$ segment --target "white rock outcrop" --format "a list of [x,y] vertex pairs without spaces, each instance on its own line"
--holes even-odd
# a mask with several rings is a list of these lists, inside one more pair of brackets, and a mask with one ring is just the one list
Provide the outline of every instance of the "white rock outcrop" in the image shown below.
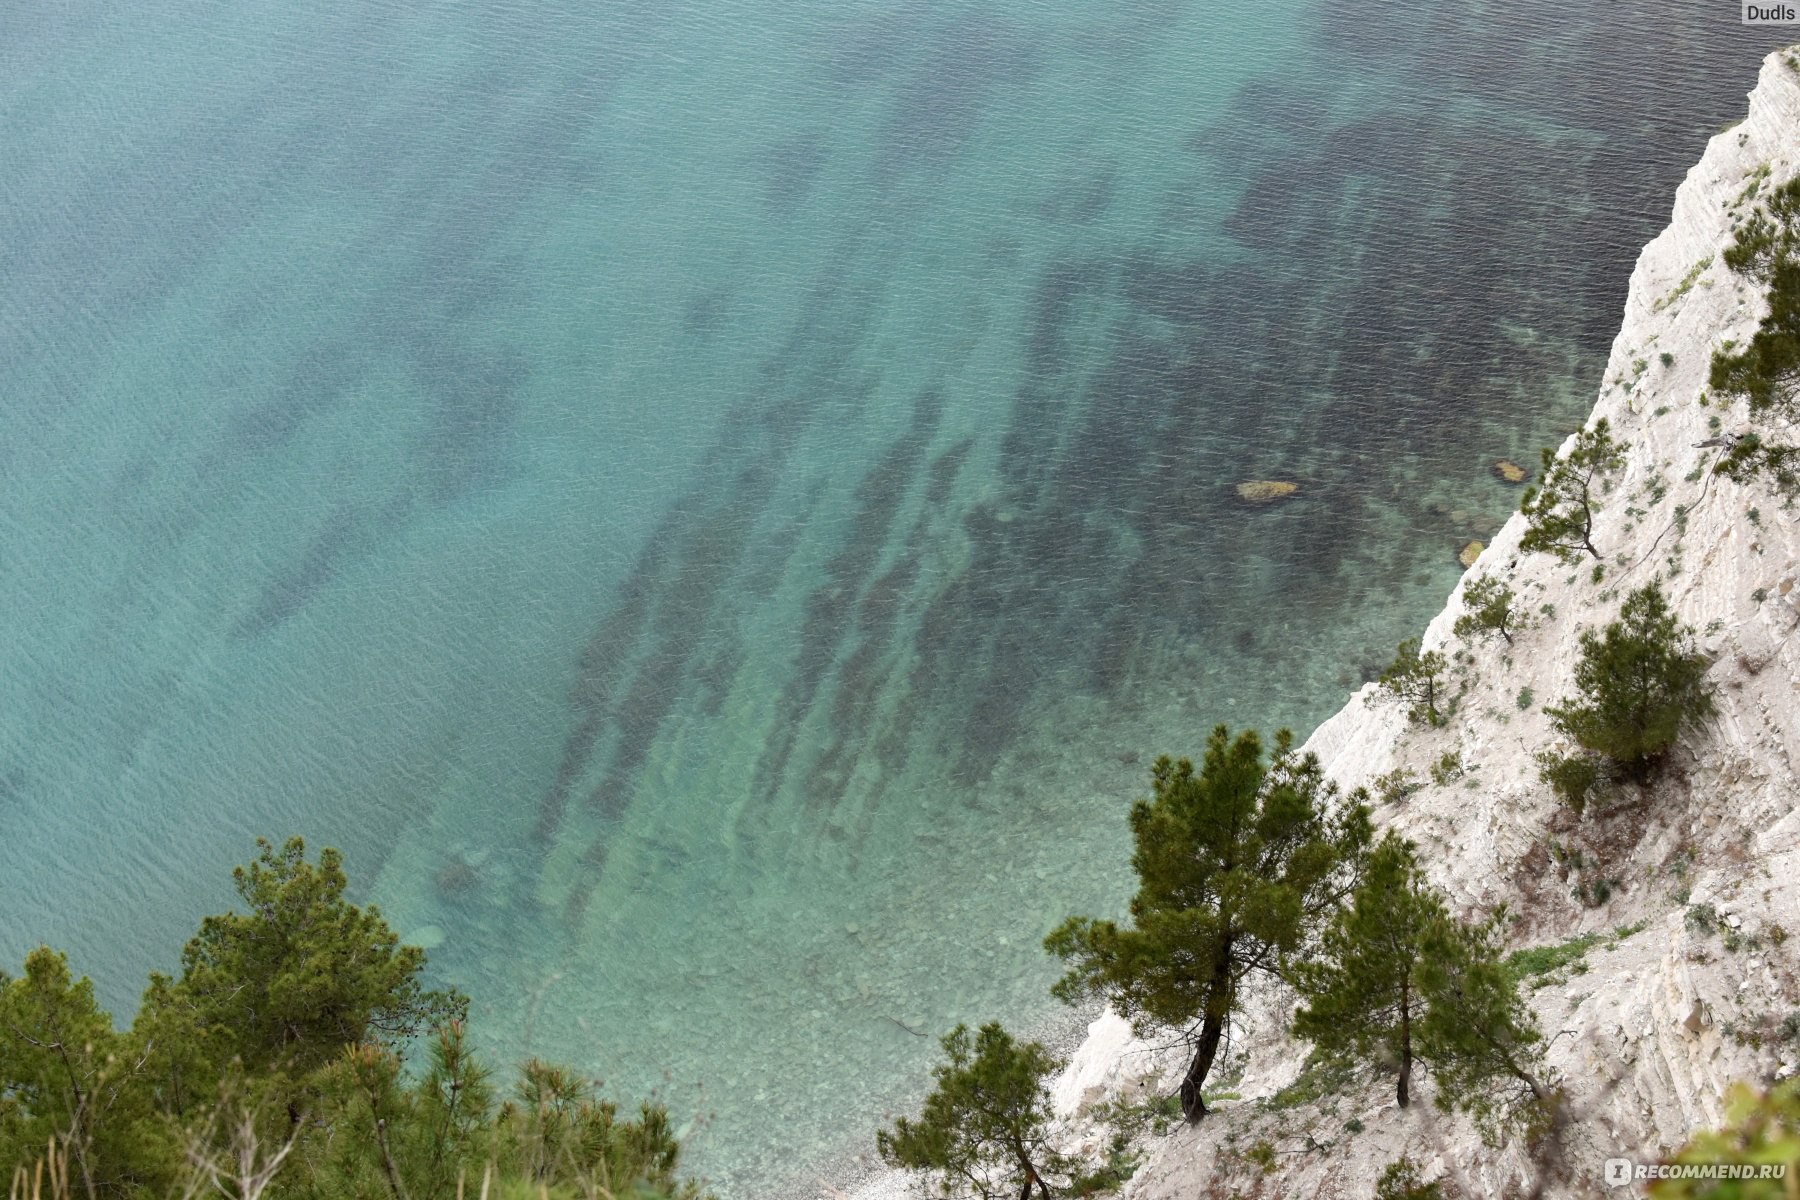
[[[1423,636],[1425,647],[1456,657],[1465,687],[1447,726],[1422,730],[1369,685],[1306,742],[1346,790],[1404,770],[1424,786],[1377,811],[1378,820],[1417,841],[1435,881],[1471,914],[1503,901],[1517,914],[1513,943],[1526,947],[1597,935],[1579,966],[1544,978],[1530,996],[1572,1112],[1562,1171],[1544,1195],[1612,1195],[1601,1180],[1606,1158],[1655,1159],[1722,1117],[1724,1092],[1735,1079],[1765,1084],[1794,1072],[1800,1048],[1800,773],[1800,515],[1766,486],[1739,486],[1709,473],[1719,449],[1696,444],[1749,425],[1744,406],[1704,399],[1710,358],[1725,340],[1747,341],[1767,310],[1762,289],[1726,270],[1721,257],[1758,194],[1800,173],[1800,56],[1789,50],[1766,59],[1745,121],[1713,138],[1677,193],[1672,224],[1640,254],[1593,418],[1605,417],[1627,452],[1593,532],[1605,573],[1518,550],[1525,524],[1517,514],[1495,536]],[[1306,1049],[1285,1037],[1291,998],[1265,992],[1253,998],[1215,1083],[1235,1094],[1203,1122],[1145,1142],[1146,1159],[1121,1194],[1139,1200],[1245,1196],[1370,1196],[1382,1168],[1403,1154],[1471,1196],[1529,1193],[1538,1169],[1522,1147],[1487,1147],[1467,1120],[1439,1115],[1427,1100],[1398,1110],[1388,1081],[1286,1108],[1267,1101],[1298,1075]],[[1582,632],[1611,621],[1625,593],[1660,578],[1672,605],[1712,655],[1717,717],[1685,732],[1662,780],[1643,797],[1621,793],[1578,819],[1539,781],[1535,753],[1558,742],[1543,707],[1569,695]],[[1063,1146],[1090,1154],[1105,1141],[1091,1114],[1098,1103],[1171,1086],[1181,1062],[1153,1053],[1110,1013],[1097,1020],[1054,1089]],[[1484,575],[1503,578],[1533,617],[1514,643],[1468,643],[1452,634],[1463,586]],[[860,1195],[903,1195],[905,1185],[890,1175]],[[1268,1171],[1243,1153],[1262,1141],[1276,1152]]]
[[[1471,912],[1504,901],[1518,914],[1517,945],[1545,944],[1597,933],[1579,974],[1554,974],[1531,998],[1572,1107],[1565,1170],[1546,1195],[1603,1195],[1602,1162],[1617,1155],[1651,1161],[1719,1119],[1732,1080],[1767,1083],[1796,1070],[1800,928],[1800,642],[1800,517],[1766,486],[1741,486],[1710,475],[1717,449],[1696,444],[1748,425],[1745,407],[1704,399],[1710,358],[1725,340],[1747,341],[1767,310],[1762,289],[1726,270],[1721,257],[1758,194],[1800,173],[1800,59],[1786,51],[1766,60],[1745,121],[1715,137],[1678,191],[1671,226],[1640,254],[1593,418],[1606,418],[1628,454],[1594,530],[1605,574],[1518,551],[1524,520],[1516,514],[1496,536],[1424,635],[1425,648],[1464,654],[1467,688],[1451,721],[1438,731],[1408,727],[1402,710],[1367,686],[1306,743],[1346,789],[1401,769],[1426,782],[1448,753],[1461,765],[1379,812],[1379,820],[1419,842],[1434,879]],[[1469,1124],[1418,1105],[1403,1115],[1382,1086],[1335,1102],[1278,1112],[1259,1104],[1293,1073],[1303,1049],[1283,1037],[1283,998],[1264,996],[1247,1023],[1237,1106],[1157,1144],[1124,1194],[1149,1200],[1246,1192],[1369,1196],[1382,1167],[1403,1153],[1473,1195],[1496,1195],[1532,1182],[1536,1168],[1522,1149],[1486,1147]],[[1543,708],[1570,693],[1581,633],[1613,619],[1622,595],[1656,579],[1711,655],[1718,716],[1683,735],[1665,779],[1644,799],[1626,795],[1578,820],[1539,782],[1534,753],[1559,741]],[[1452,634],[1463,586],[1486,575],[1504,579],[1535,618],[1515,643],[1466,643]],[[1266,1138],[1279,1154],[1267,1177],[1234,1150]]]

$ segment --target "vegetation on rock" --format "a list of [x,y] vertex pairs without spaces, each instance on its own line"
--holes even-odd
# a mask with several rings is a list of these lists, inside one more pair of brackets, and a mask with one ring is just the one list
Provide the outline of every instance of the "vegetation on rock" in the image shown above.
[[1130,818],[1139,888],[1131,903],[1131,925],[1072,916],[1045,939],[1048,951],[1072,966],[1053,992],[1068,1003],[1101,996],[1142,1032],[1178,1028],[1195,1050],[1180,1089],[1185,1116],[1196,1121],[1205,1113],[1202,1091],[1248,976],[1273,974],[1325,924],[1354,884],[1354,869],[1372,836],[1368,809],[1360,793],[1340,803],[1314,755],[1298,756],[1287,731],[1278,733],[1270,756],[1253,730],[1232,737],[1224,725],[1213,731],[1199,772],[1189,760],[1159,759],[1153,769],[1153,797],[1134,804]]
[[1324,933],[1317,957],[1297,964],[1291,975],[1306,1003],[1295,1015],[1293,1029],[1326,1055],[1394,1070],[1398,1105],[1409,1106],[1414,1063],[1422,1060],[1437,1080],[1436,1102],[1445,1109],[1465,1109],[1495,1125],[1534,1122],[1552,1097],[1536,1050],[1541,1039],[1518,993],[1518,980],[1499,953],[1494,920],[1472,927],[1453,918],[1441,894],[1427,880],[1413,844],[1390,831],[1368,857],[1355,892]]
[[1520,618],[1515,608],[1517,599],[1512,588],[1490,574],[1466,583],[1461,596],[1465,612],[1458,617],[1453,627],[1455,635],[1464,639],[1498,635],[1510,644],[1513,640]]
[[1576,698],[1547,709],[1556,727],[1586,749],[1603,755],[1640,780],[1646,779],[1688,720],[1709,716],[1714,708],[1704,678],[1708,665],[1706,657],[1692,649],[1693,632],[1672,613],[1659,585],[1652,583],[1629,594],[1618,617],[1598,635],[1589,630],[1581,635],[1581,656],[1575,672]]
[[[1740,350],[1729,346],[1716,352],[1710,366],[1709,385],[1720,396],[1746,398],[1752,420],[1775,418],[1791,422],[1800,412],[1795,403],[1800,393],[1800,178],[1770,193],[1767,203],[1745,222],[1724,258],[1729,269],[1768,286],[1769,312],[1747,345]],[[1754,430],[1734,441],[1716,468],[1723,475],[1743,483],[1758,475],[1766,476],[1789,498],[1800,494],[1800,447],[1771,442]]]
[[1420,980],[1427,1007],[1419,1032],[1437,1087],[1434,1100],[1442,1110],[1467,1112],[1494,1138],[1507,1129],[1539,1130],[1555,1119],[1559,1099],[1543,1062],[1544,1040],[1527,1008],[1502,951],[1500,932],[1505,913],[1497,912],[1479,924],[1440,922],[1425,941]]
[[1559,799],[1579,816],[1584,813],[1591,794],[1607,777],[1609,772],[1603,756],[1578,749],[1567,753],[1554,750],[1543,750],[1535,756],[1541,780],[1549,786]]
[[1049,1200],[1049,1176],[1068,1176],[1069,1165],[1047,1147],[1046,1136],[1052,1109],[1046,1080],[1062,1065],[1038,1042],[1019,1043],[997,1023],[988,1023],[973,1036],[962,1024],[941,1040],[947,1061],[933,1071],[938,1085],[926,1099],[918,1120],[900,1119],[876,1137],[882,1159],[898,1167],[937,1173],[944,1195],[965,1191],[988,1200],[1005,1195]]
[[1550,447],[1542,451],[1542,485],[1525,490],[1520,507],[1529,525],[1519,544],[1525,552],[1547,552],[1573,564],[1583,551],[1597,559],[1602,557],[1592,540],[1594,518],[1600,507],[1596,491],[1598,478],[1623,466],[1623,452],[1611,436],[1608,421],[1604,417],[1578,433],[1568,453],[1559,458]]
[[1393,1064],[1397,1078],[1396,1094],[1400,1107],[1408,1107],[1418,1028],[1425,1006],[1422,978],[1427,941],[1449,917],[1440,896],[1428,884],[1411,843],[1390,832],[1373,850],[1352,899],[1325,930],[1318,959],[1297,964],[1294,974],[1296,987],[1307,1003],[1295,1013],[1293,1030],[1324,1052]]
[[1395,658],[1379,677],[1380,687],[1409,706],[1408,715],[1413,722],[1435,726],[1443,724],[1445,717],[1437,706],[1445,686],[1442,677],[1448,669],[1448,662],[1441,653],[1434,651],[1420,654],[1420,639],[1411,638],[1399,644]]
[[1790,1080],[1767,1092],[1758,1092],[1739,1082],[1728,1092],[1726,1122],[1720,1129],[1699,1134],[1674,1156],[1672,1164],[1691,1167],[1729,1165],[1740,1178],[1711,1178],[1663,1179],[1651,1184],[1648,1195],[1659,1200],[1793,1200],[1800,1175],[1800,1081]]

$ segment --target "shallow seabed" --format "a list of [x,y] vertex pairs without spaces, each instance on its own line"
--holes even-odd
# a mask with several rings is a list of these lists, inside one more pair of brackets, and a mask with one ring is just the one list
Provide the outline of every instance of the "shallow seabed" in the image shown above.
[[[1069,911],[1118,911],[1126,884],[1124,812],[1157,752],[1195,752],[1215,722],[1310,729],[1442,601],[1463,543],[1493,530],[1518,497],[1487,472],[1579,423],[1594,391],[1637,247],[1665,222],[1674,182],[1741,102],[1778,30],[1744,30],[1724,4],[1622,0],[1603,6],[1297,0],[793,4],[195,0],[122,7],[79,1],[7,11],[0,54],[0,504],[0,951],[10,961],[41,939],[66,947],[123,1016],[264,834],[335,844],[396,926],[433,944],[433,975],[477,996],[477,1034],[496,1055],[571,1059],[624,1095],[658,1089],[690,1129],[691,1160],[733,1198],[794,1190],[922,1093],[937,1034],[959,1021],[1034,1022],[1049,1009],[1041,935]],[[1293,499],[1258,508],[1232,485],[1265,477],[1298,483]]]

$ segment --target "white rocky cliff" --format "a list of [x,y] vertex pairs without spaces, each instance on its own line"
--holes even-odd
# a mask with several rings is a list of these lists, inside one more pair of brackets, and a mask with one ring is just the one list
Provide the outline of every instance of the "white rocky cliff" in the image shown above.
[[[1789,51],[1766,60],[1745,121],[1715,137],[1678,192],[1671,226],[1641,253],[1595,411],[1627,451],[1593,533],[1606,572],[1519,552],[1523,518],[1509,520],[1463,581],[1492,574],[1512,586],[1533,621],[1514,643],[1457,639],[1461,586],[1424,635],[1425,646],[1457,660],[1459,703],[1444,728],[1408,725],[1403,708],[1367,686],[1306,743],[1346,790],[1404,770],[1424,786],[1377,809],[1377,820],[1417,841],[1434,880],[1470,915],[1504,900],[1515,913],[1514,948],[1594,937],[1578,959],[1526,985],[1572,1114],[1563,1175],[1548,1195],[1610,1195],[1600,1164],[1615,1155],[1652,1160],[1721,1118],[1727,1085],[1740,1079],[1763,1085],[1795,1072],[1800,1049],[1800,774],[1800,514],[1766,485],[1741,486],[1710,474],[1718,450],[1696,444],[1749,426],[1745,409],[1705,397],[1709,360],[1724,341],[1747,342],[1766,310],[1762,289],[1725,269],[1721,255],[1759,194],[1800,172],[1800,54]],[[1486,1146],[1468,1121],[1436,1113],[1428,1099],[1400,1111],[1385,1077],[1317,1097],[1275,1096],[1298,1075],[1306,1050],[1285,1037],[1292,997],[1257,995],[1211,1085],[1228,1095],[1202,1123],[1145,1142],[1146,1159],[1122,1193],[1142,1200],[1301,1195],[1368,1197],[1383,1166],[1404,1154],[1466,1195],[1530,1194],[1535,1170],[1522,1148]],[[1711,656],[1717,716],[1685,731],[1663,778],[1645,795],[1617,789],[1579,818],[1540,783],[1534,754],[1559,742],[1543,708],[1570,695],[1580,633],[1611,621],[1624,594],[1656,579]],[[1099,1019],[1056,1087],[1066,1146],[1091,1152],[1105,1140],[1091,1113],[1099,1101],[1164,1087],[1172,1063],[1146,1051],[1116,1017]],[[866,1190],[896,1192],[892,1176]]]

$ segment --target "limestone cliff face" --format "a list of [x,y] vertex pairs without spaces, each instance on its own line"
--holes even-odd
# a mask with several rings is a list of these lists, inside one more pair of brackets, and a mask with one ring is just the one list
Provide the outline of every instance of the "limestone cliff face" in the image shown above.
[[[1307,742],[1345,789],[1404,768],[1426,786],[1377,815],[1418,842],[1435,880],[1467,911],[1506,901],[1521,917],[1514,941],[1522,947],[1600,933],[1581,973],[1556,975],[1530,995],[1574,1112],[1567,1175],[1549,1194],[1606,1195],[1600,1164],[1611,1156],[1655,1157],[1721,1117],[1725,1087],[1738,1078],[1765,1083],[1795,1072],[1800,1034],[1781,1023],[1800,1011],[1800,774],[1800,517],[1765,486],[1741,486],[1710,476],[1716,449],[1696,447],[1716,433],[1746,428],[1744,406],[1702,405],[1710,356],[1726,339],[1748,340],[1767,308],[1761,289],[1725,270],[1721,255],[1758,194],[1800,172],[1800,56],[1788,51],[1766,60],[1745,121],[1715,137],[1678,192],[1671,226],[1641,253],[1596,408],[1628,451],[1594,532],[1605,576],[1517,550],[1524,522],[1516,515],[1495,538],[1424,635],[1425,647],[1466,656],[1458,711],[1441,730],[1408,727],[1402,710],[1368,686]],[[1238,1095],[1198,1127],[1160,1140],[1124,1194],[1146,1200],[1242,1194],[1369,1196],[1382,1166],[1404,1153],[1476,1196],[1525,1187],[1533,1173],[1521,1150],[1486,1148],[1466,1121],[1394,1106],[1387,1081],[1328,1101],[1277,1110],[1265,1102],[1297,1073],[1304,1050],[1283,1036],[1291,998],[1265,993],[1252,1007],[1227,1072],[1242,1071]],[[1558,742],[1543,707],[1570,694],[1580,632],[1611,621],[1624,594],[1657,578],[1712,655],[1718,717],[1684,735],[1666,778],[1646,800],[1621,792],[1578,820],[1538,780],[1533,754]],[[1060,1082],[1059,1102],[1079,1143],[1084,1105],[1166,1068],[1105,1017]],[[1506,580],[1535,618],[1514,644],[1465,642],[1452,634],[1463,585],[1483,575]],[[1240,1151],[1266,1138],[1278,1153],[1271,1175],[1244,1160]],[[1448,753],[1461,762],[1460,776],[1431,771]]]
[[[1425,786],[1376,815],[1417,842],[1433,878],[1467,914],[1504,900],[1519,917],[1512,943],[1524,947],[1601,934],[1579,967],[1544,977],[1530,996],[1572,1111],[1563,1172],[1547,1196],[1630,1195],[1604,1187],[1601,1163],[1615,1155],[1651,1160],[1722,1117],[1723,1093],[1734,1079],[1765,1084],[1795,1072],[1800,1042],[1800,648],[1800,515],[1765,486],[1739,486],[1709,473],[1718,450],[1695,444],[1748,425],[1744,405],[1702,404],[1711,355],[1725,340],[1747,341],[1767,309],[1762,290],[1726,270],[1721,255],[1758,194],[1800,173],[1800,52],[1766,60],[1745,121],[1714,138],[1677,193],[1672,225],[1641,254],[1593,418],[1605,417],[1627,452],[1594,530],[1606,572],[1519,552],[1523,518],[1510,519],[1424,634],[1425,647],[1461,658],[1457,710],[1443,729],[1409,727],[1402,709],[1367,686],[1306,743],[1346,790],[1403,769]],[[1387,1078],[1287,1107],[1269,1101],[1299,1073],[1307,1048],[1285,1036],[1293,999],[1270,988],[1254,996],[1212,1085],[1228,1094],[1200,1126],[1146,1141],[1147,1158],[1122,1193],[1133,1200],[1247,1196],[1370,1197],[1382,1168],[1403,1154],[1471,1196],[1530,1194],[1537,1171],[1522,1148],[1486,1146],[1468,1121],[1434,1112],[1427,1080],[1422,1101],[1400,1111]],[[1610,621],[1627,592],[1656,579],[1712,656],[1717,717],[1685,733],[1664,778],[1645,798],[1624,790],[1578,819],[1539,781],[1534,754],[1559,742],[1543,708],[1569,695],[1582,632]],[[1170,1092],[1184,1057],[1150,1050],[1110,1013],[1099,1018],[1055,1086],[1060,1138],[1067,1150],[1097,1154],[1106,1136],[1092,1116],[1099,1101]],[[1484,575],[1504,579],[1533,618],[1514,643],[1469,643],[1453,635],[1463,587]],[[914,1185],[890,1175],[864,1186],[863,1197],[901,1195]],[[1264,1140],[1276,1151],[1269,1172],[1243,1153]]]

